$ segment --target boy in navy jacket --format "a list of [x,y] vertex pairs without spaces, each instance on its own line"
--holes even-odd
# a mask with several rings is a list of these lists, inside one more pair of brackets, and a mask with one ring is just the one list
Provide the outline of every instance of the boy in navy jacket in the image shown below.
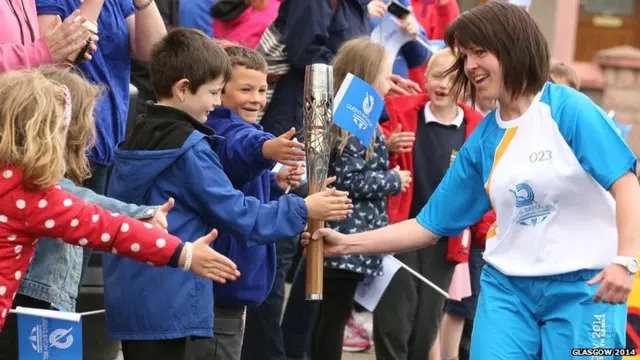
[[[242,241],[237,241],[231,234],[222,232],[214,245],[216,251],[231,257],[237,264],[243,276],[236,281],[220,286],[214,283],[215,311],[218,317],[225,316],[226,321],[216,321],[214,331],[219,355],[223,355],[220,359],[239,359],[242,350],[243,330],[242,315],[246,306],[258,306],[266,299],[274,283],[276,267],[276,249],[274,243],[250,247]],[[231,62],[232,74],[222,91],[222,107],[215,109],[209,116],[205,124],[213,129],[230,144],[239,145],[249,150],[269,142],[277,141],[274,136],[263,131],[261,126],[257,124],[258,115],[266,103],[267,77],[267,63],[260,54],[255,51],[239,45],[223,45]],[[254,197],[265,203],[279,198],[290,185],[294,188],[298,186],[304,172],[303,168],[287,166],[277,173],[271,171],[275,163],[268,164],[256,164],[255,169],[262,166],[262,173],[256,178],[239,189],[246,195]],[[293,136],[295,129],[292,129],[279,138],[283,141]]]
[[[129,138],[119,145],[109,188],[109,196],[142,204],[157,204],[171,196],[177,201],[168,219],[170,233],[186,238],[218,228],[251,246],[262,245],[294,236],[304,229],[307,218],[321,219],[335,213],[348,214],[351,207],[345,193],[332,190],[304,199],[294,196],[283,196],[276,201],[263,204],[257,199],[245,196],[233,188],[247,182],[261,172],[247,166],[252,158],[268,162],[262,156],[261,149],[236,149],[204,124],[209,113],[219,104],[222,86],[231,76],[229,59],[213,40],[197,30],[175,29],[156,45],[150,65],[151,81],[158,98],[158,104],[149,104],[146,114],[138,121]],[[125,360],[164,359],[182,359],[195,355],[213,358],[214,349],[206,338],[213,337],[214,306],[213,283],[184,273],[164,271],[105,255],[105,298],[109,333],[112,338],[121,340]]]

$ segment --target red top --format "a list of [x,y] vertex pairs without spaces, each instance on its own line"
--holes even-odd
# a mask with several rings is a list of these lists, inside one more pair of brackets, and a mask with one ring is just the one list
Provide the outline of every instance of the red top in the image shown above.
[[[450,0],[444,4],[439,3],[440,0],[411,0],[414,14],[418,22],[424,29],[429,40],[442,40],[449,25],[460,13],[459,7],[456,0]],[[424,75],[426,70],[427,62],[420,67],[409,69],[409,79],[419,84],[423,92],[426,91],[425,86]]]
[[[429,100],[428,94],[421,94],[408,96],[393,96],[385,98],[386,109],[391,119],[381,124],[387,140],[400,123],[402,127],[402,131],[413,132],[417,131],[418,114],[426,105]],[[389,197],[388,202],[388,215],[391,223],[396,223],[408,219],[413,195],[413,181],[406,191]],[[492,209],[471,229],[474,234],[474,238],[479,246],[483,247],[489,227],[495,222],[495,214]],[[483,118],[482,114],[462,103],[457,104],[463,109],[466,126],[465,141]],[[413,152],[405,153],[390,153],[390,169],[398,166],[404,170],[410,170],[413,177]]]
[[39,237],[57,238],[70,244],[95,248],[139,261],[144,261],[156,266],[165,266],[181,243],[179,239],[163,231],[141,222],[122,215],[110,212],[77,198],[63,190],[59,185],[53,186],[45,191],[24,189],[21,172],[16,167],[1,167],[0,172],[0,331],[3,327],[5,320],[22,279],[32,260]]

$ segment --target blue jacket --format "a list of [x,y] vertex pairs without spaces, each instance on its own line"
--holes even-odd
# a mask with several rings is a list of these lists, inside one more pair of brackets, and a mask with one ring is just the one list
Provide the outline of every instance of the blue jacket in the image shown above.
[[[362,36],[370,36],[372,30],[367,8],[368,0],[337,0],[337,8],[335,16],[332,15],[331,0],[284,0],[280,6],[276,23],[283,35],[289,62],[293,69],[281,78],[275,87],[272,98],[261,120],[264,130],[277,136],[281,135],[294,126],[299,132],[303,127],[302,110],[305,66],[317,63],[328,64],[332,62],[338,49],[345,41]],[[298,140],[303,141],[303,137],[299,133]]]
[[[265,204],[234,189],[223,169],[220,156],[231,156],[226,161],[238,158],[246,149],[225,152],[225,142],[210,129],[179,110],[164,106],[154,105],[149,107],[143,119],[137,123],[130,137],[118,147],[109,187],[109,195],[127,201],[144,204],[162,204],[171,196],[177,201],[168,218],[169,232],[185,241],[194,241],[214,228],[244,241],[249,246],[263,245],[282,238],[289,238],[301,232],[306,224],[307,210],[303,200],[295,196],[283,196],[279,200]],[[213,337],[214,305],[213,282],[197,277],[191,273],[166,268],[158,269],[108,254],[104,256],[105,297],[109,335],[114,339],[149,340],[180,338],[190,336]]]
[[[61,307],[68,311],[74,312],[80,283],[83,258],[83,248],[65,243],[59,240],[47,238],[42,238],[36,249],[33,261],[30,266],[19,289],[18,293],[51,303],[55,307]],[[63,189],[87,202],[101,207],[109,211],[126,215],[136,219],[147,219],[153,217],[157,211],[157,207],[141,206],[126,204],[118,200],[99,195],[89,189],[78,186],[64,177],[60,183]]]
[[[218,239],[214,243],[214,249],[234,261],[242,275],[238,280],[224,284],[214,283],[215,304],[225,306],[232,306],[243,305],[256,306],[261,304],[267,297],[272,287],[275,278],[276,262],[275,244],[271,244],[249,247],[244,241],[235,239],[230,233],[219,233]],[[253,149],[257,143],[261,145],[266,141],[276,138],[272,135],[264,132],[261,126],[248,124],[244,121],[232,110],[225,108],[216,108],[209,116],[205,125],[215,130],[218,135],[224,137],[229,146],[242,148]],[[256,178],[239,189],[246,195],[253,197],[264,203],[268,203],[284,194],[275,181],[275,174],[271,172],[272,165],[268,167]]]
[[[392,73],[408,79],[408,70],[422,65],[427,61],[431,54],[423,45],[416,41],[411,41],[402,46],[396,57]],[[422,26],[418,24],[420,31],[420,38],[426,41],[427,39],[426,33]],[[411,6],[411,0],[398,0],[398,2],[407,7]],[[375,28],[380,23],[380,19],[371,19],[372,28]],[[390,3],[390,0],[382,0],[386,4]]]

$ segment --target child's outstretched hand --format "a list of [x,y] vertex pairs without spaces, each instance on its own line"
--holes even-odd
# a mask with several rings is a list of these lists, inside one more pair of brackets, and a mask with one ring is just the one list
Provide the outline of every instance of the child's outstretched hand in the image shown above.
[[[308,217],[313,220],[332,221],[339,221],[343,220],[353,212],[353,205],[351,199],[348,198],[348,192],[343,191],[339,191],[335,189],[328,189],[316,193],[305,198],[305,202],[308,210]],[[335,181],[335,177],[327,179],[327,185]]]
[[275,139],[265,141],[262,148],[263,156],[267,159],[273,160],[288,166],[297,166],[298,162],[305,160],[304,144],[290,139],[295,135],[295,128],[291,128],[288,132]]
[[394,131],[390,136],[387,141],[387,147],[390,153],[402,153],[411,152],[413,145],[415,141],[415,133],[411,132],[402,132],[402,126],[403,125],[399,124]]
[[276,180],[280,188],[284,191],[298,188],[300,185],[304,176],[305,170],[305,166],[304,162],[300,162],[295,167],[291,166],[286,166],[281,169],[276,175]]
[[146,220],[145,222],[149,224],[158,228],[166,231],[168,228],[168,223],[167,218],[168,214],[175,205],[175,200],[171,197],[166,203],[159,207],[155,214],[152,218]]
[[[228,280],[236,280],[240,275],[236,265],[231,260],[212,249],[209,245],[218,237],[218,232],[214,229],[208,234],[200,238],[192,243],[192,261],[189,270],[198,276],[224,284]],[[186,261],[188,245],[183,248],[179,262],[180,267],[183,268]]]

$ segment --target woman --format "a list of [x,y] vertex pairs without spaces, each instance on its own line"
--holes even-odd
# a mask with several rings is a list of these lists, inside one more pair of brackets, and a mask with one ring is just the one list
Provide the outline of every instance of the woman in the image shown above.
[[[76,12],[67,17],[61,24],[45,34],[40,35],[34,0],[8,0],[0,2],[0,26],[3,30],[0,34],[0,73],[12,70],[37,67],[46,64],[62,64],[74,59],[85,45],[87,40],[98,41],[98,37],[90,34],[88,30],[81,25],[86,19]],[[90,53],[96,50],[95,45],[91,45],[90,52],[85,55],[85,59],[91,59]]]
[[566,359],[572,348],[621,348],[625,345],[626,301],[637,273],[640,229],[640,189],[635,175],[636,157],[620,137],[606,114],[584,95],[570,88],[547,82],[550,64],[548,46],[537,25],[524,9],[514,5],[492,2],[466,12],[453,22],[446,34],[446,43],[459,51],[459,59],[451,71],[460,70],[455,82],[458,96],[469,86],[474,99],[497,99],[499,107],[488,114],[460,151],[451,168],[427,204],[416,218],[374,231],[345,236],[329,229],[320,229],[313,239],[325,238],[325,255],[399,252],[432,245],[442,236],[455,236],[493,207],[498,221],[489,232],[484,257],[486,263],[481,280],[481,291],[472,338],[471,359]]

